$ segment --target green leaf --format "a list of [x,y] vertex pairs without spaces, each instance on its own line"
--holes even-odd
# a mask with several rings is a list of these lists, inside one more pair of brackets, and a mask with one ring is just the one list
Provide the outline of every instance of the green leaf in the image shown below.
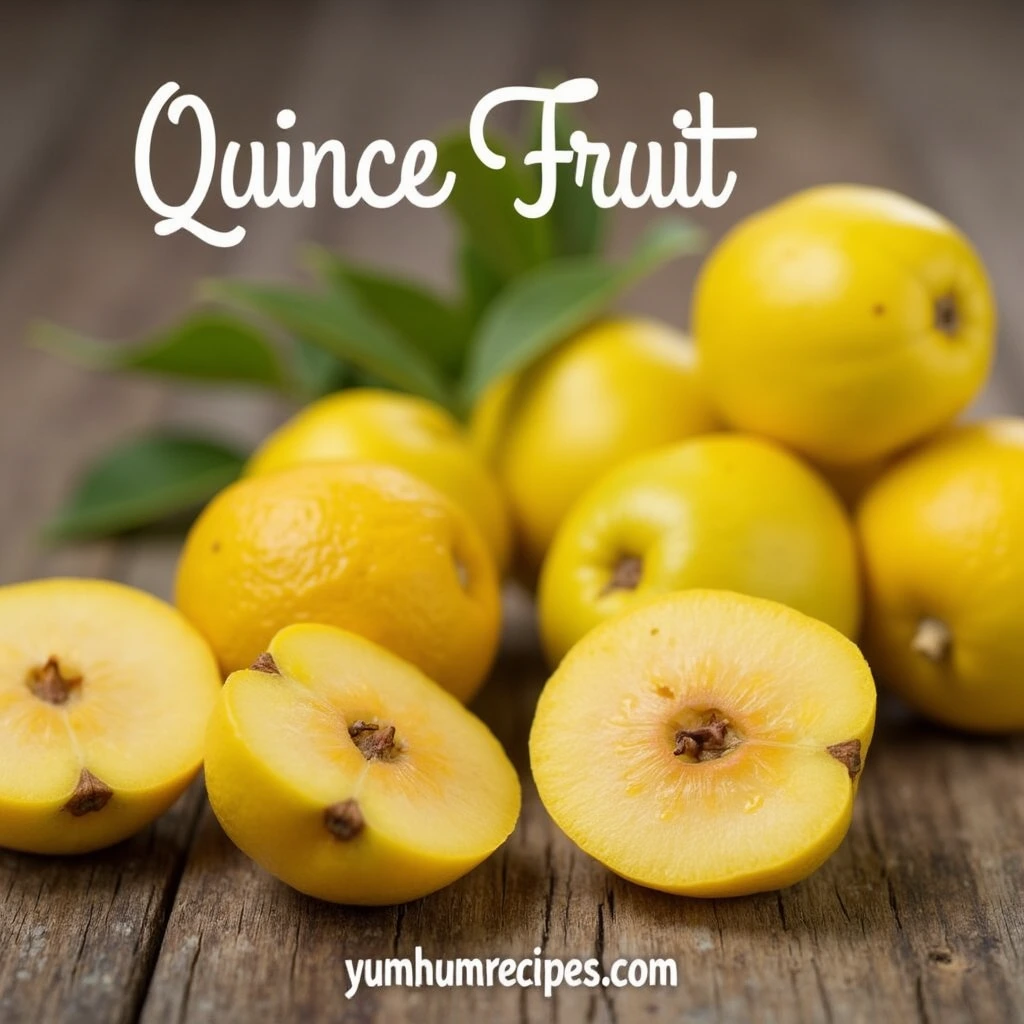
[[[595,160],[587,160],[582,186],[575,182],[575,162],[558,164],[555,173],[557,185],[555,200],[546,218],[550,221],[554,255],[559,256],[593,255],[600,251],[607,213],[593,201],[592,186]],[[577,126],[562,106],[557,106],[555,117],[555,138],[558,149],[569,149],[569,138]],[[530,146],[538,150],[541,140],[541,116],[539,108],[532,125]],[[539,166],[533,165],[537,192],[540,188],[541,171]]]
[[308,399],[315,399],[343,388],[352,382],[353,370],[328,351],[299,337],[295,342],[295,372],[304,396]]
[[44,528],[44,537],[57,541],[108,536],[156,523],[170,516],[200,506],[238,477],[245,463],[245,454],[204,438],[182,434],[161,434],[131,440],[119,446],[95,463],[80,480],[69,501]]
[[105,342],[50,324],[39,325],[33,334],[36,346],[59,354],[89,369],[148,372],[207,382],[259,385],[288,390],[293,384],[276,351],[263,332],[239,319],[219,311],[202,311],[192,315],[178,325],[157,333],[132,346]]
[[700,250],[702,235],[698,228],[676,219],[659,222],[643,237],[631,257],[621,266],[609,266],[595,257],[576,257],[553,261],[516,281],[495,301],[482,322],[471,352],[461,392],[465,402],[471,403],[494,378],[518,371],[603,313],[627,287],[671,259]]
[[452,389],[441,372],[428,358],[390,326],[365,309],[351,293],[337,290],[325,294],[309,293],[278,286],[253,284],[232,280],[209,281],[205,290],[210,297],[234,304],[265,317],[282,328],[331,353],[340,360],[375,374],[400,389],[426,397],[450,408],[453,401]]
[[536,191],[533,179],[516,156],[510,156],[505,147],[490,139],[489,146],[506,157],[506,164],[498,171],[484,166],[474,151],[467,134],[456,134],[443,139],[438,146],[438,176],[450,170],[456,173],[456,183],[447,204],[462,224],[465,236],[473,245],[480,258],[503,280],[510,280],[545,262],[553,253],[549,224],[544,219],[523,217],[514,208],[514,199],[534,200]]
[[459,268],[464,291],[463,304],[468,322],[475,327],[485,311],[503,289],[504,283],[485,261],[471,242],[465,241],[461,247],[459,253]]
[[345,261],[326,249],[314,246],[309,252],[310,261],[321,279],[333,288],[352,291],[365,308],[416,346],[446,372],[454,376],[460,372],[470,332],[465,313],[416,282],[359,267]]

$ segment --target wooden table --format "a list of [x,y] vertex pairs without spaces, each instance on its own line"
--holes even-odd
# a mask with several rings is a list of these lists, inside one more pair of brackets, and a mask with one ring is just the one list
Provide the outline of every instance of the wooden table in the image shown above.
[[[1021,185],[1024,10],[992,0],[956,5],[718,4],[691,11],[666,3],[409,3],[172,6],[69,2],[8,5],[0,16],[0,526],[2,581],[59,573],[111,576],[167,595],[177,546],[174,537],[41,550],[34,533],[87,458],[111,442],[157,421],[204,423],[251,442],[287,412],[261,398],[91,377],[23,346],[26,322],[40,315],[106,336],[131,336],[174,316],[204,274],[292,275],[297,243],[312,238],[443,283],[451,242],[440,214],[420,211],[245,211],[249,236],[239,249],[218,251],[185,237],[157,238],[135,187],[131,154],[140,111],[158,84],[173,78],[208,99],[224,139],[264,136],[276,109],[293,106],[310,138],[410,140],[466,118],[476,99],[498,84],[528,83],[550,68],[597,77],[603,91],[588,113],[591,130],[612,142],[671,137],[670,113],[709,88],[721,123],[757,125],[760,138],[727,151],[740,182],[727,208],[697,214],[714,236],[740,215],[811,182],[847,179],[890,185],[945,210],[975,239],[992,270],[1003,315],[998,371],[981,409],[1024,412],[1024,193]],[[780,894],[704,902],[669,898],[620,881],[574,849],[545,816],[526,774],[526,734],[543,673],[533,645],[529,606],[513,598],[504,657],[477,706],[525,773],[525,807],[510,843],[466,879],[427,900],[392,909],[349,910],[301,898],[255,868],[224,837],[196,787],[156,826],[116,849],[70,861],[0,853],[0,1021],[403,1020],[1008,1020],[1024,1018],[1024,742],[963,739],[884,710],[850,837],[815,877]],[[378,990],[346,1003],[343,957],[409,955],[418,944],[431,956],[530,956],[677,957],[682,975],[677,989],[561,990],[550,1001],[530,989]],[[683,323],[694,265],[668,269],[634,293],[632,305]],[[186,182],[194,155],[169,145],[159,155],[166,182]],[[619,215],[613,243],[621,250],[648,220],[641,212]]]

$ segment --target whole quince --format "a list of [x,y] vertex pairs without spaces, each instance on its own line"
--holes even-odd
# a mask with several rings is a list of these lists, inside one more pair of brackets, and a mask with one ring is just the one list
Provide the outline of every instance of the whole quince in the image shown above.
[[655,447],[715,429],[718,422],[705,393],[695,351],[686,336],[656,321],[628,318],[603,321],[575,335],[520,374],[499,379],[481,398],[471,419],[471,432],[479,449],[495,471],[508,497],[517,538],[522,574],[532,582],[559,525],[572,504],[597,479],[620,462]]
[[802,192],[743,221],[725,236],[705,262],[695,289],[692,326],[712,398],[731,425],[778,440],[825,465],[860,463],[878,459],[925,437],[952,420],[979,392],[991,364],[995,323],[993,296],[984,266],[967,239],[941,215],[899,194],[874,188],[835,184]]

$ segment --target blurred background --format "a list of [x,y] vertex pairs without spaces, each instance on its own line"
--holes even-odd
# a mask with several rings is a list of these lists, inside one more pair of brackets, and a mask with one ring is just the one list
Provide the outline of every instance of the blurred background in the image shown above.
[[[388,138],[398,147],[466,123],[477,100],[492,88],[555,76],[596,77],[601,94],[581,111],[588,133],[618,150],[625,140],[673,142],[672,112],[696,104],[699,90],[713,92],[718,124],[757,126],[758,140],[718,145],[719,168],[739,172],[734,196],[723,209],[693,211],[713,239],[747,213],[810,184],[841,179],[894,187],[936,207],[966,230],[989,265],[1002,308],[999,371],[981,403],[986,410],[1024,412],[1024,249],[1020,227],[1024,206],[1022,117],[1024,6],[1007,2],[664,3],[620,0],[494,2],[144,3],[121,0],[4,3],[0,39],[0,514],[2,581],[53,573],[112,574],[166,594],[175,541],[39,550],[34,536],[91,456],[156,421],[207,425],[249,444],[289,411],[268,398],[89,374],[25,345],[28,324],[41,317],[105,338],[132,339],[177,317],[209,274],[298,280],[300,244],[319,240],[355,258],[448,286],[454,239],[442,210],[335,210],[324,188],[317,210],[247,209],[227,217],[216,194],[203,215],[222,228],[239,216],[249,233],[237,249],[216,250],[183,233],[160,239],[136,187],[132,154],[140,115],[156,87],[171,79],[203,97],[213,112],[220,141],[277,140],[274,116],[287,106],[299,116],[292,140],[338,138],[356,155],[371,139]],[[685,326],[696,259],[676,262],[630,294],[627,305]],[[194,133],[162,129],[152,153],[160,192],[184,197],[192,186],[197,156]],[[615,210],[611,252],[623,252],[657,212]]]

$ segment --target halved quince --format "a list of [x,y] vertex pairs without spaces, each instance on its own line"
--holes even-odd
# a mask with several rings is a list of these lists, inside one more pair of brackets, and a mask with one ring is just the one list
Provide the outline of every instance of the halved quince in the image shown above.
[[79,853],[110,845],[135,833],[168,808],[192,780],[201,765],[204,731],[222,681],[212,653],[195,629],[176,610],[146,593],[113,582],[83,579],[50,579],[0,588],[0,846],[36,853]]
[[834,852],[848,831],[856,789],[873,730],[876,698],[871,672],[856,646],[834,629],[781,604],[721,591],[686,591],[662,597],[597,627],[571,650],[542,692],[530,739],[531,765],[541,798],[554,820],[582,849],[625,878],[667,892],[706,897],[737,895],[787,886],[808,876]]
[[304,893],[330,901],[353,904],[392,904],[418,898],[450,883],[478,864],[504,842],[515,826],[521,804],[518,777],[497,739],[479,719],[411,664],[366,639],[334,627],[300,623],[281,630],[252,668],[231,674],[211,720],[207,744],[206,781],[212,808],[232,841],[270,873]]

